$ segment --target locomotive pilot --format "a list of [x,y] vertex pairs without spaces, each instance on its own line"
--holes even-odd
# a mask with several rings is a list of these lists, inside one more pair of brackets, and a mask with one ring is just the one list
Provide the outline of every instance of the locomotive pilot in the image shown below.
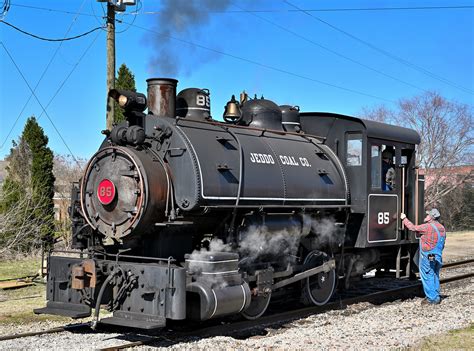
[[420,239],[420,248],[419,271],[426,299],[422,302],[427,303],[436,304],[440,303],[440,296],[439,292],[440,288],[439,277],[440,270],[442,266],[442,252],[444,248],[446,233],[444,226],[438,222],[440,215],[439,211],[434,208],[428,211],[423,224],[419,225],[415,225],[408,219],[404,213],[401,213],[400,217],[407,228],[412,231],[416,231]]

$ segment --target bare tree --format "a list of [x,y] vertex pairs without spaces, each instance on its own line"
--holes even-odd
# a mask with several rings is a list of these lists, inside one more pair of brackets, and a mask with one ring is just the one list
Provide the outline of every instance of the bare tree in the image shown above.
[[383,106],[378,106],[372,109],[365,108],[361,113],[363,117],[374,120],[382,121],[414,129],[419,133],[421,140],[417,154],[417,165],[425,170],[425,177],[430,180],[426,185],[425,194],[425,203],[428,207],[437,204],[444,196],[457,189],[465,183],[472,180],[474,176],[473,171],[462,174],[456,173],[455,167],[463,165],[472,165],[474,160],[474,129],[473,108],[467,105],[448,100],[435,92],[428,92],[421,95],[399,101],[396,109],[391,110]]
[[83,174],[86,162],[84,159],[80,159],[76,162],[70,155],[62,155],[56,154],[54,158],[54,163],[53,172],[56,178],[55,185],[55,197],[54,197],[57,214],[56,215],[56,227],[59,238],[63,240],[65,247],[70,247],[71,241],[71,222],[67,212],[67,210],[70,204],[71,188],[73,182],[77,182]]
[[[45,201],[34,201],[31,194],[24,192],[17,196],[17,201],[6,209],[0,213],[0,256],[9,255],[19,253],[29,253],[40,249],[42,244],[41,233],[41,228],[44,220],[34,215],[37,210],[40,210],[39,206],[45,206]],[[3,192],[0,195],[0,201],[9,196],[8,192]]]
[[390,123],[393,119],[393,111],[389,110],[384,104],[373,107],[363,107],[360,113],[358,114],[363,118],[368,119],[379,122],[386,123]]

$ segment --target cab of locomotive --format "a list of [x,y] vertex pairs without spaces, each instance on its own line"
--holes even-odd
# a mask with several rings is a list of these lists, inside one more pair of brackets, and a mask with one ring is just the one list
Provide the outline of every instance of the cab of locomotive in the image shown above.
[[420,141],[418,133],[410,129],[344,115],[317,112],[319,113],[302,113],[300,117],[302,128],[306,133],[316,133],[327,137],[326,142],[338,156],[346,170],[351,191],[351,212],[349,216],[346,238],[346,245],[356,248],[377,248],[380,255],[392,254],[395,249],[394,257],[401,256],[412,257],[417,243],[413,233],[404,228],[399,218],[400,213],[404,212],[418,223],[422,223],[424,203],[424,179],[416,166],[416,148]]

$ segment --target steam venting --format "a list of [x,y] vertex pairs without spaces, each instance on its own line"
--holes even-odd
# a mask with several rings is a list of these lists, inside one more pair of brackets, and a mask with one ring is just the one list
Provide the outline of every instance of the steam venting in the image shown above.
[[[202,51],[196,52],[190,52],[195,48],[181,43],[171,38],[177,38],[189,41],[198,41],[201,33],[201,29],[209,23],[210,19],[214,12],[226,10],[231,2],[227,0],[162,0],[162,8],[159,13],[155,29],[158,34],[153,33],[147,40],[154,48],[154,53],[149,63],[151,73],[172,76],[176,76],[179,74],[187,74],[191,71],[183,72],[184,68],[196,67],[198,64],[213,59],[209,55],[205,56]],[[190,63],[190,58],[194,58],[194,62]]]
[[[343,231],[338,229],[338,225],[332,217],[319,219],[315,219],[307,215],[303,215],[304,227],[312,228],[310,234],[304,232],[298,227],[292,227],[276,231],[271,231],[265,226],[251,226],[240,234],[239,247],[234,250],[230,244],[225,243],[220,239],[216,238],[210,241],[208,249],[194,250],[189,258],[195,261],[192,266],[189,267],[192,272],[199,272],[203,269],[200,265],[210,254],[220,252],[238,252],[240,261],[244,261],[248,264],[257,261],[261,258],[270,256],[282,258],[297,255],[301,239],[307,235],[312,235],[318,246],[323,247],[330,245],[341,243],[343,239]],[[219,285],[224,283],[218,280],[221,278],[215,276],[215,283]]]

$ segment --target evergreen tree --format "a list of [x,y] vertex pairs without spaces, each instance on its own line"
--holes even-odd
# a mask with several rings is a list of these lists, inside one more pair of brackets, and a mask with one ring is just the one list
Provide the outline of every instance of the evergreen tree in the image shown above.
[[48,139],[45,135],[43,130],[38,124],[35,117],[30,117],[27,121],[18,143],[13,142],[13,146],[7,159],[8,163],[7,174],[2,189],[0,200],[0,247],[3,251],[8,250],[27,252],[39,247],[43,242],[46,248],[52,247],[54,231],[54,209],[53,198],[54,194],[53,157],[52,151],[47,147]]
[[28,193],[27,191],[30,187],[30,181],[32,156],[28,145],[23,138],[20,138],[18,143],[13,140],[13,146],[10,150],[10,153],[5,160],[9,163],[6,168],[7,176],[2,186],[2,197],[0,203],[0,213],[10,210],[16,204]]
[[32,199],[34,203],[41,204],[36,209],[34,214],[36,218],[43,220],[43,224],[40,229],[42,239],[47,246],[51,246],[53,242],[54,228],[54,205],[53,201],[54,191],[54,184],[55,178],[53,174],[53,162],[54,158],[52,150],[47,146],[48,138],[44,133],[43,129],[38,124],[35,117],[30,117],[26,122],[22,137],[28,145],[32,155],[31,172],[31,183]]
[[[136,91],[134,74],[130,71],[128,67],[123,63],[120,67],[118,71],[118,75],[115,81],[115,88],[121,90],[125,90]],[[123,110],[115,101],[114,103],[115,117],[114,122],[119,123],[125,120],[124,113],[123,115]]]

